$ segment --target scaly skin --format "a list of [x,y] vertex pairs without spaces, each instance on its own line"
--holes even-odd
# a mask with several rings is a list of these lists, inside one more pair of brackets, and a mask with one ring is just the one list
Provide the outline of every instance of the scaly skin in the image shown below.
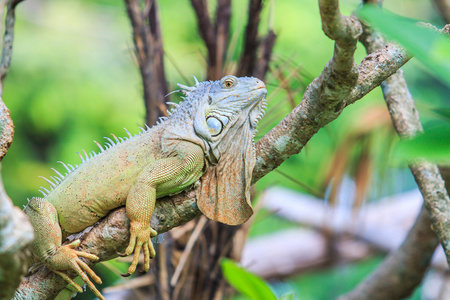
[[[132,274],[136,269],[140,252],[144,252],[144,271],[148,271],[151,259],[156,255],[150,238],[158,234],[149,226],[157,198],[178,193],[193,185],[205,173],[209,181],[199,198],[199,208],[210,218],[230,224],[239,224],[248,219],[252,212],[248,192],[254,161],[253,140],[256,124],[262,116],[266,92],[264,84],[256,78],[238,78],[226,75],[221,81],[197,83],[194,87],[180,86],[187,99],[181,102],[169,118],[158,125],[139,134],[114,144],[106,150],[101,147],[101,153],[85,161],[79,166],[64,176],[57,172],[61,179],[53,183],[50,191],[44,192],[44,198],[34,197],[24,209],[35,229],[35,238],[32,251],[50,270],[62,277],[80,293],[82,288],[73,281],[66,272],[71,270],[78,274],[99,299],[104,299],[87,275],[99,284],[101,280],[80,257],[96,261],[98,256],[74,249],[81,243],[77,239],[70,244],[62,246],[62,242],[69,234],[79,232],[92,225],[117,207],[125,206],[130,221],[130,242],[123,255],[135,254],[126,276]],[[224,196],[220,186],[209,196],[212,185],[224,185],[231,177],[238,178],[237,187],[226,187]],[[234,136],[241,138],[243,143],[239,144]],[[232,172],[227,172],[227,164],[231,166]],[[232,162],[233,155],[238,158],[236,162]],[[227,149],[237,152],[227,154]]]

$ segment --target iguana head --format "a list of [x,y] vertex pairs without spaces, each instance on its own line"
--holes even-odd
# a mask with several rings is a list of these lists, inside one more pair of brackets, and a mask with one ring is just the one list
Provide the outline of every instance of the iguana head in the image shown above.
[[250,201],[250,188],[252,173],[255,163],[254,139],[257,123],[264,114],[266,90],[264,83],[259,79],[251,77],[242,77],[226,76],[219,81],[210,81],[198,83],[193,87],[180,86],[187,97],[183,106],[176,109],[176,114],[182,111],[193,119],[193,127],[196,137],[189,141],[202,144],[208,164],[208,167],[201,179],[201,193],[197,201],[198,207],[207,217],[226,224],[236,225],[245,222],[253,213]]

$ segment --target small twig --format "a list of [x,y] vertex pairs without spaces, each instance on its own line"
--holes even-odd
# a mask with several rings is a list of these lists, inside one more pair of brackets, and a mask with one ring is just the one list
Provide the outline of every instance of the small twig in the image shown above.
[[258,60],[255,69],[254,67],[253,75],[258,78],[264,80],[265,76],[269,69],[269,62],[271,61],[273,46],[274,48],[275,42],[277,37],[273,31],[274,30],[270,30],[267,35],[262,42],[260,46],[260,50],[261,56]]
[[191,3],[197,16],[198,28],[200,35],[204,41],[207,49],[208,55],[208,79],[210,76],[210,68],[217,65],[217,59],[216,55],[217,51],[216,49],[217,45],[216,40],[214,29],[211,23],[210,18],[208,11],[206,2],[203,0],[191,0]]
[[139,0],[125,0],[127,11],[133,30],[133,37],[137,60],[138,61],[144,89],[144,99],[146,106],[146,122],[149,126],[155,124],[160,117],[167,115],[167,108],[165,104],[165,95],[167,95],[167,88],[164,69],[162,40],[160,30],[159,22],[157,16],[157,3],[153,0],[146,1],[146,6],[142,9]]
[[189,239],[180,258],[180,259],[171,279],[170,284],[173,288],[177,283],[180,275],[192,250],[193,247],[199,236],[203,230],[206,224],[208,219],[204,216],[202,216],[197,223],[194,230],[189,238]]
[[2,55],[0,65],[0,97],[2,96],[3,92],[4,81],[9,71],[12,55],[12,51],[14,35],[15,13],[15,7],[23,0],[12,0],[7,3],[7,12],[5,22],[5,31],[3,39],[3,44]]
[[[216,12],[215,37],[216,35],[216,63],[215,68],[211,70],[209,78],[213,80],[218,80],[223,76],[222,72],[224,63],[224,59],[226,54],[227,49],[229,40],[229,30],[231,14],[231,0],[219,0]],[[209,66],[210,69],[214,66]]]

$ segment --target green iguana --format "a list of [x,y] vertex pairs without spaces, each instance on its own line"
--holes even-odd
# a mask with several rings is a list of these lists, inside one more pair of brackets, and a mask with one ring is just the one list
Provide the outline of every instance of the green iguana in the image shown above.
[[115,208],[126,205],[126,214],[130,220],[130,242],[123,255],[135,254],[126,276],[136,271],[140,250],[144,253],[144,271],[148,271],[151,258],[156,254],[150,238],[158,234],[149,225],[157,198],[178,193],[188,188],[201,178],[201,190],[197,200],[198,207],[207,217],[227,224],[236,225],[244,222],[253,214],[249,194],[252,171],[255,163],[254,138],[257,123],[264,114],[266,89],[262,81],[256,78],[227,76],[219,81],[198,82],[192,87],[179,85],[186,97],[172,112],[170,116],[154,127],[143,129],[140,134],[125,139],[116,137],[104,148],[97,143],[101,152],[82,157],[82,164],[76,168],[63,164],[69,172],[65,176],[55,170],[58,176],[53,182],[47,179],[51,186],[51,190],[43,189],[44,198],[35,197],[30,200],[24,211],[28,215],[35,230],[35,240],[32,246],[33,253],[51,270],[62,277],[78,291],[82,292],[81,287],[72,280],[66,272],[72,270],[78,274],[99,299],[104,299],[85,273],[96,282],[101,283],[100,279],[80,257],[96,261],[98,257],[89,253],[75,250],[81,240],[76,240],[66,246],[61,244],[70,234],[79,232],[99,221]]

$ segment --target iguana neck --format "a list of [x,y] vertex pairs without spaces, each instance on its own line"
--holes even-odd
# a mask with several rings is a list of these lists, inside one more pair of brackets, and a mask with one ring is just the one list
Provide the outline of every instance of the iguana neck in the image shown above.
[[162,137],[162,148],[164,152],[172,152],[180,142],[190,142],[199,145],[205,153],[207,147],[203,139],[200,138],[196,133],[194,127],[195,118],[201,112],[202,100],[192,97],[190,97],[180,102],[176,109],[165,121],[162,125],[164,127]]

